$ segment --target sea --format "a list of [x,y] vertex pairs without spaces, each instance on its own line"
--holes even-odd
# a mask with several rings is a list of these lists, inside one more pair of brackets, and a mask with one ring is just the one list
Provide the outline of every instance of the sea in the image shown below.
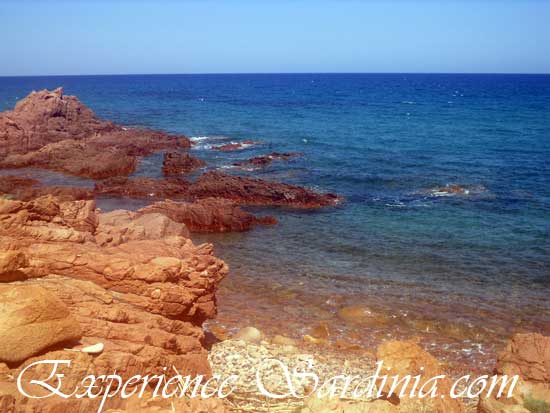
[[[280,224],[242,233],[193,235],[195,243],[213,242],[216,254],[229,264],[231,271],[219,290],[219,317],[208,325],[232,331],[251,324],[269,334],[282,334],[299,339],[320,325],[327,326],[332,340],[370,348],[387,339],[413,339],[459,370],[490,370],[496,354],[512,334],[522,332],[550,333],[550,75],[446,74],[214,74],[210,75],[167,75],[0,77],[0,110],[7,110],[33,90],[63,86],[66,94],[76,95],[99,116],[125,125],[160,129],[188,136],[194,143],[192,154],[209,162],[206,169],[301,185],[317,191],[337,193],[346,199],[340,206],[311,211],[282,208],[248,208],[257,214],[276,216]],[[273,152],[300,152],[304,155],[260,169],[234,167],[234,162]],[[351,323],[338,315],[339,308],[352,305],[367,306],[375,316],[370,323]],[[93,182],[42,171],[33,171],[44,183],[91,186]],[[143,159],[135,175],[161,177],[162,153]],[[98,199],[98,206],[105,210],[140,207],[150,200]],[[261,142],[237,152],[212,151],[212,146],[245,140]]]

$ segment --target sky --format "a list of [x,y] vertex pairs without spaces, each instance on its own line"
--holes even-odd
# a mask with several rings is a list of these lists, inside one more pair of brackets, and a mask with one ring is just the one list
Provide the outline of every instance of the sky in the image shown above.
[[189,73],[348,72],[550,73],[550,0],[384,0],[233,0],[81,1],[0,0],[0,75],[41,75]]

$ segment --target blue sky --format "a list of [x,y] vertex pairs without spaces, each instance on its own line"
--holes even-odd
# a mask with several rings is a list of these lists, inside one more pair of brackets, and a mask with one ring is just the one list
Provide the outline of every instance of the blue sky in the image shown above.
[[0,75],[169,73],[290,72],[487,72],[550,73],[550,1],[540,0],[385,1],[321,0],[236,0],[216,1],[210,0],[108,1],[12,1],[0,0]]

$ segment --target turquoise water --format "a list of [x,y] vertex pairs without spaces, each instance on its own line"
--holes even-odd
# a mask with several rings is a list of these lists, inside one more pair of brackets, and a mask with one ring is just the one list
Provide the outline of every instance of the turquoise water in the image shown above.
[[[470,343],[483,337],[502,339],[516,330],[527,329],[550,333],[550,85],[550,76],[518,75],[301,74],[297,75],[208,75],[0,78],[0,109],[7,109],[31,90],[64,86],[66,93],[77,95],[99,115],[123,124],[146,126],[184,134],[195,139],[194,154],[228,173],[250,174],[341,194],[347,199],[342,207],[315,212],[299,212],[287,209],[257,210],[278,216],[280,225],[247,233],[196,237],[214,242],[218,253],[228,261],[233,271],[221,300],[220,319],[232,323],[239,318],[261,324],[262,320],[245,312],[248,307],[265,310],[265,327],[282,328],[279,293],[284,288],[290,319],[310,323],[335,312],[325,302],[336,294],[344,297],[344,303],[365,303],[398,319],[430,320],[441,326],[434,334],[443,341],[445,323],[455,323],[477,335],[458,337]],[[230,167],[234,161],[274,151],[300,151],[306,156],[287,162],[276,162],[262,171],[248,171]],[[211,145],[246,139],[265,143],[233,154],[210,150]],[[160,176],[161,154],[144,160],[137,175]],[[449,184],[464,185],[471,191],[465,196],[437,196],[431,190]],[[408,336],[417,321],[398,324],[395,335]],[[236,297],[247,292],[246,304]],[[452,333],[445,343],[453,343]]]

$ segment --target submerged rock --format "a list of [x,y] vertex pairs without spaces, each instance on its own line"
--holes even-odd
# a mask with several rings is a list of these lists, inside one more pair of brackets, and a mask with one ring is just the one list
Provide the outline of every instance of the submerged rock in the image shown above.
[[295,152],[289,153],[283,153],[273,152],[273,153],[266,155],[255,157],[245,161],[236,162],[232,165],[239,166],[245,166],[249,165],[258,167],[262,167],[266,166],[270,164],[275,160],[284,160],[286,161],[294,157],[304,156],[302,155],[304,154]]
[[236,340],[244,341],[248,343],[258,343],[262,340],[263,336],[262,332],[256,328],[252,327],[245,327],[238,331],[231,339]]
[[206,162],[200,159],[193,157],[186,153],[172,152],[168,152],[164,154],[162,170],[164,176],[169,176],[173,175],[186,174],[206,165]]
[[331,194],[322,194],[297,186],[275,182],[229,175],[216,172],[208,172],[199,177],[199,179],[190,186],[188,193],[190,197],[197,199],[212,197],[229,199],[238,204],[245,205],[269,205],[290,206],[298,208],[317,208],[337,205],[341,200],[338,196]]
[[245,141],[234,143],[230,143],[222,145],[217,146],[213,146],[212,149],[226,152],[231,151],[235,151],[245,149],[251,146],[261,144],[261,142],[253,141],[249,140],[245,140]]

